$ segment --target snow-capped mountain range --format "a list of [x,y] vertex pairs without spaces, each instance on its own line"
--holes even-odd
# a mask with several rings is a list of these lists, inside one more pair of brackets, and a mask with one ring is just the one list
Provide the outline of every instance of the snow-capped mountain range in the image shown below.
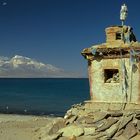
[[56,67],[50,64],[45,64],[37,61],[30,58],[17,55],[15,55],[15,56],[11,58],[5,57],[0,57],[0,77],[18,78],[29,78],[33,77],[38,78],[44,78],[51,77],[49,78],[62,77],[77,77],[77,73],[67,72],[62,69]]

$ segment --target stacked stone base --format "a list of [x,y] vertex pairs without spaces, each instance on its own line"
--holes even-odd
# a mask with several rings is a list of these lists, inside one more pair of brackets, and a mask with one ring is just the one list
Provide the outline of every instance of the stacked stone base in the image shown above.
[[90,108],[86,105],[88,104],[81,105],[83,104],[79,104],[72,106],[71,110],[68,110],[65,116],[59,120],[58,120],[50,125],[49,125],[42,129],[45,130],[46,134],[43,140],[112,140],[122,140],[120,139],[127,140],[131,139],[134,140],[139,140],[140,138],[140,109],[136,109],[118,110],[101,110],[104,108],[96,109]]
[[85,107],[88,111],[88,109],[95,110],[103,110],[101,111],[110,110],[133,110],[131,109],[139,110],[140,108],[140,104],[132,103],[127,103],[123,102],[125,103],[115,102],[110,102],[112,103],[106,102],[97,102],[90,100],[89,101],[85,101]]

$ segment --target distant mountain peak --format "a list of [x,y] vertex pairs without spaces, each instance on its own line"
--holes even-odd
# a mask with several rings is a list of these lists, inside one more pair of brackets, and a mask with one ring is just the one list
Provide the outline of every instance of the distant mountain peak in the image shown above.
[[36,77],[41,78],[54,77],[77,77],[77,74],[71,72],[67,72],[64,70],[56,67],[50,64],[45,64],[41,62],[39,62],[31,58],[22,56],[20,55],[15,55],[14,57],[10,58],[1,56],[0,59],[0,77],[14,77],[21,78],[19,77],[25,78]]
[[31,58],[19,55],[15,55],[15,56],[11,58],[13,59],[20,59],[27,60],[31,60]]
[[[24,56],[18,55],[16,55],[12,58],[23,58],[23,57]],[[25,58],[26,58],[28,57],[24,57]]]

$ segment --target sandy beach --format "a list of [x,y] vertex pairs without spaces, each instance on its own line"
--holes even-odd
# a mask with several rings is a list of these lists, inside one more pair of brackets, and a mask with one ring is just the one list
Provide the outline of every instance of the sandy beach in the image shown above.
[[37,131],[38,131],[38,129],[45,126],[49,122],[53,121],[55,119],[52,117],[44,117],[38,116],[20,115],[16,115],[0,114],[0,140],[37,140],[41,139]]

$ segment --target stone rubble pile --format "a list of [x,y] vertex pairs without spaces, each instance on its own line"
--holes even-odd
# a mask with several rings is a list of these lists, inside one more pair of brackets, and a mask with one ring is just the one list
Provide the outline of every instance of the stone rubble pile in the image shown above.
[[49,124],[45,127],[40,129],[40,139],[43,140],[122,140],[128,140],[130,139],[135,140],[139,140],[140,138],[140,110],[135,110],[109,111],[89,110],[85,109],[83,104],[78,104],[73,106],[72,105],[72,109],[68,110],[64,118],[60,118]]

